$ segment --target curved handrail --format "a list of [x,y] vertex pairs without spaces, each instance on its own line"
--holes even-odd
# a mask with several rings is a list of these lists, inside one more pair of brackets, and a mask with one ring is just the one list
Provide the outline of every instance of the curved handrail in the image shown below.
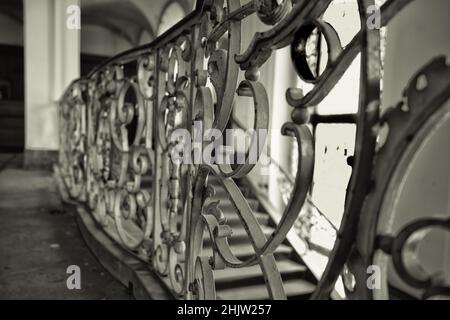
[[[268,294],[272,298],[286,298],[282,279],[273,254],[289,234],[305,205],[313,205],[308,196],[314,169],[314,132],[309,125],[337,120],[356,124],[357,130],[352,172],[343,219],[325,271],[314,273],[321,279],[313,298],[329,297],[354,247],[359,219],[370,183],[372,167],[376,157],[376,137],[373,130],[379,126],[380,71],[379,54],[379,32],[366,28],[367,10],[375,0],[358,0],[362,28],[345,49],[341,48],[337,34],[331,26],[320,19],[332,0],[305,1],[289,1],[254,0],[244,5],[238,0],[199,0],[194,11],[152,42],[118,54],[95,68],[86,77],[73,81],[60,100],[61,136],[59,165],[70,196],[88,206],[101,227],[117,234],[116,239],[123,247],[146,260],[177,298],[217,298],[213,272],[229,267],[242,268],[257,264],[261,266]],[[276,220],[275,233],[266,237],[249,200],[239,188],[239,179],[247,177],[256,164],[249,161],[254,155],[257,162],[262,154],[255,137],[246,153],[246,163],[233,166],[219,161],[222,133],[230,122],[236,95],[252,98],[255,117],[253,129],[269,130],[269,100],[264,86],[259,80],[259,69],[277,49],[290,45],[295,69],[300,78],[315,85],[313,90],[303,98],[296,88],[287,88],[287,101],[294,107],[290,121],[283,124],[281,133],[293,136],[298,144],[299,162],[295,178],[276,164],[293,186],[286,209]],[[319,103],[339,80],[358,52],[362,57],[359,108],[355,115],[321,117],[308,107],[311,101]],[[328,43],[330,52],[325,72],[316,76],[308,70],[306,47],[314,26]],[[233,231],[225,216],[230,212],[237,216],[249,241],[253,253],[243,258],[237,256],[228,241]],[[252,15],[271,28],[263,32],[255,32],[248,48],[241,48],[241,21]],[[381,9],[383,26],[411,0],[390,0]],[[209,235],[211,246],[205,251],[205,229]],[[130,71],[122,66],[136,62],[136,69]],[[216,151],[204,157],[204,151],[211,147]],[[196,148],[201,148],[200,162],[196,162],[198,154]],[[203,131],[197,132],[196,121]],[[257,146],[256,155],[251,152]]]

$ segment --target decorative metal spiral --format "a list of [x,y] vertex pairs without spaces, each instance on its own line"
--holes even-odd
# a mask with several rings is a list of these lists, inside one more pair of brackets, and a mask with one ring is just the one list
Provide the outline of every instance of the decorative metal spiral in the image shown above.
[[[357,128],[354,154],[348,160],[352,173],[348,185],[343,219],[325,269],[318,273],[318,286],[311,298],[327,299],[332,295],[338,278],[352,276],[356,286],[346,291],[348,297],[383,298],[387,295],[375,297],[364,287],[366,267],[375,261],[386,266],[386,256],[392,256],[395,268],[409,285],[425,290],[422,296],[448,295],[448,286],[428,275],[417,275],[418,267],[403,255],[414,246],[423,230],[433,227],[449,229],[449,220],[429,218],[410,223],[395,234],[382,222],[391,214],[383,210],[386,192],[396,180],[396,163],[408,160],[406,155],[423,141],[422,130],[449,115],[448,109],[440,107],[448,100],[450,72],[443,57],[436,59],[419,71],[405,91],[409,107],[406,113],[397,108],[380,118],[380,32],[367,29],[368,8],[375,0],[357,0],[361,28],[345,48],[333,26],[321,18],[333,0],[303,1],[254,0],[242,6],[239,0],[222,1],[199,1],[194,12],[155,41],[112,58],[95,69],[85,78],[74,81],[62,97],[60,105],[61,129],[60,169],[70,196],[90,209],[99,226],[124,248],[148,264],[177,298],[198,299],[213,299],[217,297],[214,274],[219,270],[260,265],[268,293],[272,299],[286,299],[286,294],[274,255],[294,225],[299,225],[305,235],[313,228],[301,211],[311,205],[308,193],[313,183],[315,155],[315,131],[310,129],[324,120],[313,109],[331,92],[357,55],[361,55],[359,110],[349,119],[337,114],[332,116],[340,123],[354,123]],[[236,97],[252,98],[254,119],[252,130],[268,130],[270,126],[269,110],[278,111],[270,102],[259,71],[277,50],[290,46],[293,67],[300,79],[311,84],[312,88],[306,95],[298,88],[286,88],[285,100],[292,108],[291,119],[275,130],[294,138],[298,152],[298,163],[286,204],[273,233],[266,236],[237,180],[247,178],[256,165],[249,159],[252,149],[256,149],[256,163],[260,160],[266,140],[252,136],[242,165],[177,161],[176,155],[199,160],[198,155],[184,146],[195,143],[195,122],[200,122],[203,131],[217,130],[222,133],[230,125],[232,110],[239,108]],[[237,216],[251,242],[253,252],[248,258],[238,258],[229,242],[233,229],[222,214],[225,206]],[[254,14],[269,29],[254,33],[248,45],[241,49],[242,20]],[[309,56],[306,45],[312,36],[325,41],[328,49],[326,65],[320,73],[317,67],[319,55]],[[386,25],[410,0],[390,0],[381,9],[381,24]],[[389,125],[389,135],[383,147],[379,142],[379,131],[383,124]],[[427,78],[427,86],[419,90],[416,85],[422,75]],[[378,178],[375,193],[370,189],[373,177]],[[205,250],[205,241],[211,241],[211,249]],[[210,137],[215,146],[226,146]],[[177,135],[178,131],[189,135]]]

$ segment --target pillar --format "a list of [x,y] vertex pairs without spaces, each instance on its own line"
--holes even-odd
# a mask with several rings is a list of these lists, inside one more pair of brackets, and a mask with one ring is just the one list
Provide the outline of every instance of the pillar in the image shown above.
[[297,81],[297,76],[295,72],[292,72],[292,63],[290,55],[290,46],[276,51],[274,58],[273,79],[277,79],[273,82],[272,93],[270,96],[271,101],[270,128],[269,134],[270,140],[270,149],[271,157],[275,163],[270,168],[271,172],[268,183],[269,195],[270,201],[281,214],[285,206],[283,202],[280,186],[278,179],[280,175],[279,170],[277,166],[281,167],[285,172],[291,172],[292,143],[290,143],[290,138],[286,137],[281,134],[281,128],[285,122],[291,122],[291,113],[293,109],[286,101],[285,96],[286,89],[292,87],[296,87]]
[[80,29],[70,29],[65,25],[68,17],[67,8],[71,5],[79,5],[79,0],[24,0],[24,17],[25,105],[25,146],[24,163],[25,167],[47,166],[55,160],[59,143],[58,122],[58,101],[64,90],[72,80],[79,77]]

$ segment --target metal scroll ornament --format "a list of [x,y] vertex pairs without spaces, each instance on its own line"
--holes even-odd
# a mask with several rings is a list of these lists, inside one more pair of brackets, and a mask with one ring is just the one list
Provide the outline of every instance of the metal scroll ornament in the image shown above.
[[[418,130],[417,120],[430,115],[443,101],[448,90],[438,78],[448,79],[448,68],[438,72],[439,59],[421,71],[428,76],[430,89],[417,93],[412,85],[406,89],[411,112],[404,125],[395,112],[385,118],[379,116],[380,82],[380,35],[378,30],[369,30],[366,26],[368,7],[374,4],[374,0],[357,0],[362,28],[344,49],[333,26],[321,19],[332,0],[305,1],[277,1],[255,0],[242,5],[239,0],[199,1],[194,12],[153,42],[118,55],[94,69],[87,77],[74,81],[61,98],[61,138],[60,165],[64,180],[72,198],[89,207],[98,224],[122,246],[147,263],[160,277],[176,298],[192,299],[216,299],[214,272],[226,268],[238,269],[257,264],[261,267],[269,296],[274,299],[285,299],[286,295],[273,253],[283,242],[305,203],[312,183],[314,168],[314,136],[310,126],[315,115],[313,108],[325,98],[340,79],[357,55],[361,54],[360,97],[358,111],[353,119],[357,126],[355,154],[349,162],[353,169],[348,189],[343,220],[327,266],[321,277],[312,298],[329,298],[337,279],[346,267],[355,272],[357,283],[361,282],[358,269],[347,263],[355,251],[355,239],[362,243],[360,269],[370,262],[378,240],[371,226],[375,226],[382,193],[368,196],[373,171],[387,185],[390,171],[379,172],[384,166],[383,153],[393,153],[399,143],[394,136],[377,154],[377,132],[373,131],[385,120],[404,136],[404,130]],[[251,129],[269,129],[269,109],[276,110],[271,104],[258,71],[277,50],[290,45],[293,68],[301,79],[312,84],[313,88],[304,96],[298,88],[286,88],[286,100],[292,108],[291,120],[278,129],[284,135],[293,137],[298,145],[298,166],[287,205],[272,235],[265,235],[248,200],[237,185],[238,179],[246,179],[256,165],[251,163],[234,165],[177,161],[173,155],[191,152],[179,146],[192,141],[174,137],[173,132],[184,130],[193,140],[194,122],[200,122],[203,130],[216,129],[223,132],[229,124],[237,96],[247,97],[253,101],[254,122]],[[448,221],[427,220],[407,227],[398,235],[393,235],[381,249],[392,255],[400,271],[409,267],[397,255],[416,232],[429,225],[448,227]],[[224,215],[224,207],[237,215],[251,242],[253,253],[248,257],[239,259],[228,242],[233,230]],[[322,73],[312,69],[306,53],[306,43],[313,34],[321,37],[328,47],[328,59]],[[254,33],[247,47],[241,47],[242,20],[253,15],[267,26],[266,31]],[[410,0],[390,0],[381,9],[381,24],[386,25]],[[436,291],[433,279],[419,280],[406,273],[410,283]],[[370,230],[366,233],[358,233],[358,227]],[[252,139],[249,148],[258,143]],[[205,241],[212,245],[206,250]],[[401,158],[401,151],[394,156]]]

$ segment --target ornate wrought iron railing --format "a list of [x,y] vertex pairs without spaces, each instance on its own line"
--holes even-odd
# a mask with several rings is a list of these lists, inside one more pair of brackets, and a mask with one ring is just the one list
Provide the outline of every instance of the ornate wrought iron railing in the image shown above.
[[[449,287],[428,276],[414,277],[410,264],[400,253],[416,232],[435,225],[449,229],[450,220],[421,220],[405,227],[398,235],[379,236],[376,229],[382,198],[390,179],[388,174],[373,187],[373,177],[378,171],[392,172],[411,140],[411,134],[419,131],[424,119],[432,117],[449,98],[449,70],[444,58],[437,59],[421,69],[405,91],[409,110],[403,112],[399,106],[380,118],[380,32],[367,29],[368,7],[374,4],[374,0],[357,0],[362,28],[344,49],[333,27],[320,19],[332,0],[307,1],[303,0],[288,1],[254,0],[242,5],[238,0],[198,1],[194,11],[153,42],[117,55],[96,68],[86,77],[73,82],[62,97],[60,104],[60,127],[61,139],[59,164],[64,182],[72,198],[87,205],[102,228],[114,235],[118,243],[149,263],[176,297],[191,299],[212,299],[216,297],[213,270],[260,264],[270,297],[276,299],[286,297],[273,253],[286,239],[288,232],[297,221],[299,230],[310,227],[298,217],[307,200],[314,169],[314,137],[309,126],[323,122],[354,123],[357,127],[355,152],[348,161],[353,170],[349,181],[343,219],[325,269],[317,275],[319,282],[312,298],[329,298],[339,276],[353,281],[346,281],[346,296],[360,298],[387,298],[375,295],[366,285],[366,268],[372,264],[379,250],[392,257],[395,266],[410,285],[426,290],[426,296],[448,293]],[[229,123],[236,95],[251,97],[254,102],[254,129],[269,129],[269,105],[266,90],[259,80],[259,70],[276,50],[290,45],[293,65],[299,77],[314,86],[305,96],[298,88],[286,88],[286,100],[292,107],[292,119],[277,130],[296,139],[299,152],[298,168],[291,184],[290,197],[273,233],[266,238],[236,180],[247,176],[256,164],[248,162],[232,166],[224,164],[192,164],[175,161],[171,155],[179,142],[173,140],[171,134],[180,127],[193,135],[193,121],[200,121],[205,130],[213,128],[224,131]],[[318,115],[312,108],[324,99],[359,53],[361,57],[360,96],[358,111],[353,115]],[[220,201],[211,200],[220,192],[225,193],[242,222],[254,248],[254,255],[242,260],[235,256],[227,241],[232,231],[221,211]],[[312,32],[319,32],[328,47],[328,60],[324,71],[318,75],[308,64],[305,45]],[[241,20],[254,14],[271,28],[255,33],[248,47],[241,47]],[[381,10],[381,26],[386,25],[410,0],[386,1]],[[390,125],[389,143],[382,146],[376,141],[383,123]],[[205,254],[202,250],[205,229],[213,243],[213,253]],[[416,81],[424,75],[428,81],[426,88],[416,89]],[[244,73],[244,80],[238,82],[239,73]]]

